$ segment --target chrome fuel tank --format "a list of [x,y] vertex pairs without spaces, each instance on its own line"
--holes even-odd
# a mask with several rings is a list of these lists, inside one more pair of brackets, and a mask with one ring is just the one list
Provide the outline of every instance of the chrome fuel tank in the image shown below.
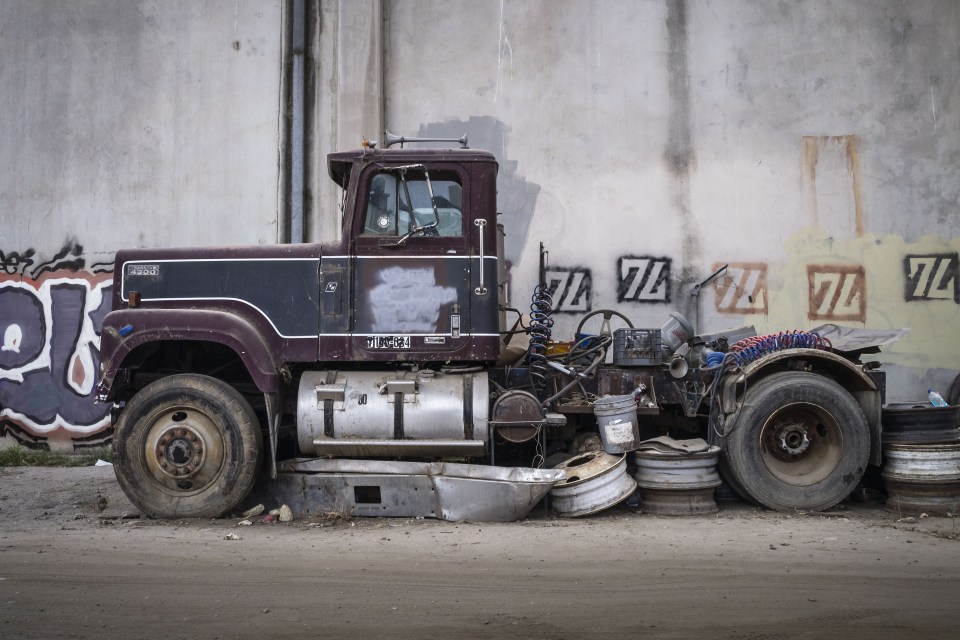
[[297,426],[299,448],[304,455],[369,456],[466,456],[479,457],[485,455],[488,436],[488,410],[489,384],[486,372],[448,373],[429,371],[331,371],[304,372],[298,391]]

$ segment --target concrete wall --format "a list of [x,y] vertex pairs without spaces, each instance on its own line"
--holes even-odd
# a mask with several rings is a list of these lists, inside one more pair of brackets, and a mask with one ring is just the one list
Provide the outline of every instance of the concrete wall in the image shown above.
[[[763,332],[812,327],[828,322],[872,328],[912,327],[911,336],[885,351],[893,400],[921,398],[931,384],[944,392],[960,367],[958,272],[960,179],[960,5],[949,0],[854,3],[838,0],[807,3],[652,0],[640,2],[385,2],[385,125],[398,133],[469,133],[472,145],[494,149],[502,161],[500,192],[516,306],[523,304],[536,279],[537,242],[548,244],[559,320],[553,334],[568,335],[586,309],[619,309],[643,326],[659,326],[672,308],[685,312],[705,332],[750,323]],[[729,269],[695,298],[691,286],[725,264]]]
[[[646,0],[638,1],[309,0],[307,237],[313,241],[335,238],[339,227],[338,196],[327,179],[324,155],[389,130],[406,135],[469,135],[472,147],[491,149],[501,161],[499,192],[514,306],[524,306],[537,277],[538,242],[547,244],[560,339],[590,310],[613,307],[643,326],[660,326],[670,310],[681,310],[705,332],[751,323],[761,332],[813,327],[828,322],[871,328],[911,327],[913,333],[881,355],[891,374],[891,400],[918,399],[929,385],[945,391],[960,367],[960,333],[954,330],[960,308],[960,6],[952,0],[787,2]],[[43,2],[9,0],[0,4],[0,283],[0,331],[7,349],[0,352],[0,430],[18,439],[74,446],[107,438],[105,411],[89,402],[97,361],[98,328],[109,296],[110,258],[118,247],[275,242],[285,236],[285,49],[288,45],[289,5],[277,1]],[[691,287],[725,264],[728,269],[694,298]]]
[[280,1],[137,2],[4,0],[0,8],[0,260],[0,440],[47,444],[68,450],[109,438],[107,407],[93,404],[91,396],[98,365],[99,326],[108,308],[113,252],[122,247],[277,242],[280,184],[282,6]]

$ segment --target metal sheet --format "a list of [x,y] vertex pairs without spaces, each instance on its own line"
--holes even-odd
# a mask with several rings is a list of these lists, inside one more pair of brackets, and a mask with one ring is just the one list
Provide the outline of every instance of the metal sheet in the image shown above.
[[364,460],[313,459],[286,461],[280,464],[281,471],[277,480],[260,487],[252,500],[270,499],[285,502],[299,516],[319,516],[330,512],[363,516],[436,518],[450,521],[505,522],[525,518],[556,482],[565,478],[564,471],[527,468],[442,463]]
[[504,467],[441,462],[426,462],[332,459],[310,459],[288,460],[280,463],[280,471],[312,473],[337,473],[397,475],[418,475],[441,476],[502,481],[509,482],[552,483],[565,479],[567,474],[561,469],[541,469],[525,467]]
[[850,327],[844,327],[834,324],[825,324],[811,330],[811,332],[829,340],[834,349],[847,352],[856,351],[892,344],[910,332],[910,328],[885,330],[865,329]]

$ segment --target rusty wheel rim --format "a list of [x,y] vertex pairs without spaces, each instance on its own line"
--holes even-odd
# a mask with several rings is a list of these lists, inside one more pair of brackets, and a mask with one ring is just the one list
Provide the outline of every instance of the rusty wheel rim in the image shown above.
[[784,483],[795,486],[809,486],[825,480],[839,465],[843,450],[842,430],[834,417],[822,407],[811,403],[793,403],[780,408],[770,416],[761,429],[759,439],[761,460],[771,474]]
[[207,413],[192,407],[178,407],[162,411],[153,418],[147,431],[144,446],[144,461],[149,474],[157,484],[170,493],[178,495],[189,494],[201,491],[216,481],[221,474],[224,463],[225,444],[221,430],[216,423]]

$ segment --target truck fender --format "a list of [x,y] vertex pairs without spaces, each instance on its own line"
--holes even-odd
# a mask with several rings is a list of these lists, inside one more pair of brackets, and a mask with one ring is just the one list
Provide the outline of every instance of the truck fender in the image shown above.
[[872,379],[859,367],[845,358],[832,352],[815,349],[797,348],[769,353],[746,365],[740,371],[729,374],[720,383],[720,407],[725,414],[733,414],[739,409],[744,380],[748,386],[755,383],[770,373],[781,371],[788,361],[803,361],[809,371],[833,378],[845,388],[859,405],[865,416],[870,429],[871,452],[869,462],[875,465],[882,464],[881,437],[881,424],[882,406],[881,393]]
[[101,352],[110,356],[100,364],[100,378],[96,390],[96,402],[108,402],[114,395],[113,384],[128,355],[137,347],[153,342],[200,341],[219,343],[233,350],[243,363],[257,387],[264,393],[276,393],[280,387],[278,369],[274,358],[260,331],[246,319],[233,313],[215,310],[165,309],[130,309],[113,311],[106,316],[101,334]]

